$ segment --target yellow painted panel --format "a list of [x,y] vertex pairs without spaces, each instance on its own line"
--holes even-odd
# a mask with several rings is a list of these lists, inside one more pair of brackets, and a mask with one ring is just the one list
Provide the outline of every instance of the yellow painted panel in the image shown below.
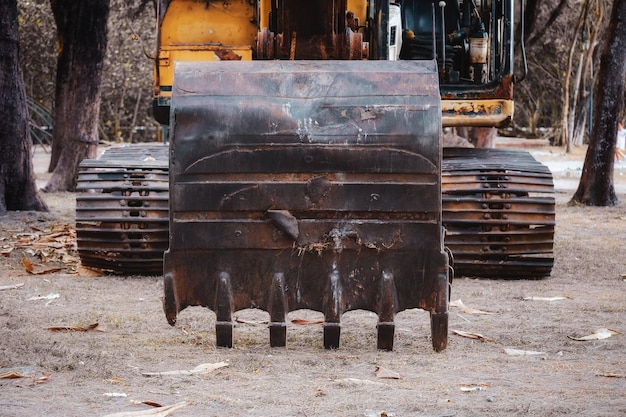
[[367,19],[366,12],[367,4],[366,0],[348,0],[347,5],[347,11],[352,11],[359,20],[359,25],[362,26],[366,25]]
[[[160,67],[159,65],[160,82],[160,86],[172,86],[174,67],[175,61],[216,61],[220,60],[220,55],[225,54],[232,54],[240,56],[242,60],[252,60],[252,49],[248,46],[225,48],[213,46],[209,47],[181,47],[162,50],[159,57]],[[171,95],[167,92],[161,92],[161,96],[166,96]]]
[[463,100],[447,100],[442,100],[442,123],[443,127],[471,126],[478,127],[503,127],[509,124],[513,117],[514,109],[514,104],[513,100],[489,99]]
[[256,7],[247,0],[212,1],[200,0],[172,0],[163,19],[161,27],[161,46],[172,45],[189,45],[193,44],[200,45],[218,44],[225,45],[255,45],[258,30],[255,21]]

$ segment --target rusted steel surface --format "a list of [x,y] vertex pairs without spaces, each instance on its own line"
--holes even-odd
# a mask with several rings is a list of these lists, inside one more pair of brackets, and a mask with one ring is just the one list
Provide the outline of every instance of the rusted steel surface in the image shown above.
[[553,250],[555,219],[555,206],[553,180],[549,169],[537,161],[528,152],[497,149],[445,148],[442,169],[442,193],[444,225],[446,229],[445,244],[452,252],[454,259],[454,269],[456,275],[517,279],[528,278],[542,278],[550,275],[554,260]]
[[[443,222],[448,229],[445,241],[456,257],[456,274],[493,278],[540,278],[550,275],[553,262],[554,215],[554,192],[547,169],[522,152],[499,150],[477,150],[445,149],[443,163]],[[85,188],[91,192],[77,195],[77,209],[78,247],[84,264],[109,269],[121,273],[141,273],[158,274],[162,272],[163,253],[166,249],[169,221],[167,195],[161,187],[168,185],[162,176],[167,173],[168,148],[164,146],[148,147],[142,144],[108,150],[99,161],[84,161],[79,188]],[[146,172],[150,177],[156,163],[160,169],[159,210],[150,212],[149,218],[159,220],[148,224],[133,224],[134,229],[141,227],[142,234],[128,234],[124,228],[130,213],[126,210],[125,199],[119,197],[119,190],[125,188],[131,172]],[[299,230],[292,227],[293,222],[282,210],[267,210],[270,220],[284,225],[284,232],[294,237]],[[135,194],[134,207],[153,205],[154,193]],[[310,196],[323,195],[329,182],[319,178],[309,188]],[[342,194],[333,196],[326,194],[326,200],[334,199],[337,204],[341,204]],[[400,200],[405,197],[400,195],[398,203],[406,206],[412,202]],[[144,243],[156,241],[160,243],[149,248]],[[192,195],[185,197],[191,205],[196,196]],[[93,181],[96,169],[100,170],[98,181]],[[106,221],[92,221],[97,214]],[[129,236],[143,239],[138,241],[129,240]],[[107,192],[96,191],[96,185]],[[267,174],[267,178],[275,178],[274,174]]]
[[433,348],[443,350],[447,344],[449,278],[448,257],[444,250],[441,218],[439,133],[441,117],[436,67],[428,62],[388,63],[381,61],[315,61],[301,62],[269,61],[259,65],[253,62],[181,64],[176,69],[172,106],[170,217],[170,246],[164,257],[164,309],[170,325],[175,323],[178,313],[188,306],[203,305],[216,313],[216,333],[218,346],[232,346],[233,312],[247,308],[259,308],[270,313],[270,345],[286,345],[286,313],[301,308],[324,312],[324,347],[333,349],[339,346],[342,313],[361,308],[378,313],[378,348],[392,350],[395,313],[412,307],[430,311]]
[[442,100],[442,127],[468,127],[472,126],[481,127],[499,127],[506,126],[511,122],[514,111],[514,104],[512,100]]
[[514,82],[512,73],[503,76],[501,80],[484,85],[474,85],[470,84],[456,85],[443,84],[441,87],[441,97],[443,101],[450,100],[513,100],[513,94]]
[[442,111],[442,127],[468,126],[485,127],[503,127],[508,125],[512,120],[514,112],[513,91],[513,75],[504,75],[500,81],[480,86],[468,84],[462,85],[450,85],[445,83],[441,85]]
[[167,247],[169,218],[168,213],[168,168],[167,147],[130,146],[108,149],[98,160],[84,160],[80,166],[77,187],[76,212],[77,249],[83,265],[121,273],[162,274],[162,255]]

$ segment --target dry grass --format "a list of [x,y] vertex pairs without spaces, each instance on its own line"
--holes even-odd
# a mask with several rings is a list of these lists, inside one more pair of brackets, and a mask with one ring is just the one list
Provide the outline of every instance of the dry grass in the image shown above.
[[[216,348],[214,337],[215,314],[201,307],[182,311],[175,326],[168,326],[161,305],[163,286],[160,277],[83,277],[65,273],[37,276],[27,274],[21,266],[18,252],[0,259],[0,286],[24,282],[24,286],[0,292],[0,368],[25,369],[33,377],[0,381],[0,415],[5,416],[100,416],[121,411],[135,411],[149,407],[130,402],[150,400],[169,405],[188,400],[193,404],[176,411],[173,416],[381,416],[383,412],[397,416],[593,416],[626,415],[626,326],[626,293],[624,247],[626,240],[626,206],[601,208],[567,207],[567,191],[557,195],[556,263],[551,278],[538,281],[493,281],[459,278],[453,283],[452,300],[462,299],[466,306],[496,313],[492,315],[468,315],[451,308],[449,328],[480,333],[496,340],[492,343],[450,334],[448,349],[436,354],[431,347],[428,313],[412,309],[396,315],[395,352],[376,351],[376,315],[359,310],[344,315],[340,350],[323,350],[321,324],[299,325],[288,323],[287,348],[270,348],[266,313],[254,309],[237,313],[233,349]],[[71,221],[71,195],[46,195],[54,212],[47,214],[15,213],[2,220],[2,234],[33,222],[38,225]],[[158,377],[146,378],[142,372],[192,369],[201,363],[229,362],[229,366],[205,375]],[[571,335],[585,335],[603,326],[623,332],[605,340],[579,342],[567,338]],[[47,328],[54,325],[87,325],[98,321],[105,332],[51,333]],[[313,322],[321,318],[320,313],[299,310],[288,316]],[[400,379],[379,379],[375,375],[377,365],[399,373]],[[509,356],[504,347],[545,352],[535,356]],[[525,296],[566,296],[565,301],[523,301]],[[58,300],[29,301],[31,295],[60,293]],[[128,397],[105,397],[103,393],[124,392]],[[34,382],[47,373],[51,376],[44,384]],[[484,387],[465,393],[461,387]]]

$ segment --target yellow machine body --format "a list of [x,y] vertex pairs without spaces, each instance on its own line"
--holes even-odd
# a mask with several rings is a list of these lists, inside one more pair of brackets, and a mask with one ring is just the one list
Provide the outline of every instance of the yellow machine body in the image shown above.
[[[163,124],[167,124],[175,63],[228,60],[305,59],[352,59],[374,60],[397,59],[403,43],[420,39],[421,44],[413,49],[419,54],[407,55],[399,59],[428,59],[424,51],[431,47],[430,58],[438,60],[443,127],[470,126],[506,126],[513,118],[512,33],[512,0],[504,1],[500,7],[487,8],[493,2],[478,2],[480,9],[471,0],[449,1],[445,7],[432,0],[410,0],[399,3],[390,2],[387,11],[382,0],[259,0],[255,1],[243,0],[220,1],[206,0],[161,0],[158,5],[157,42],[158,47],[154,75],[154,117]],[[477,35],[487,44],[485,58],[476,57],[471,49]]]

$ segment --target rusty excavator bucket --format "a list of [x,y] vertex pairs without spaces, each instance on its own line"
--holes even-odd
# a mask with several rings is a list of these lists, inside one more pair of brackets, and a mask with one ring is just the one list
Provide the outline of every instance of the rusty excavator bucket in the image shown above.
[[360,308],[378,314],[378,349],[393,350],[395,314],[405,309],[420,308],[430,312],[433,349],[440,351],[447,345],[449,287],[451,276],[443,240],[441,190],[441,109],[435,61],[263,61],[222,62],[178,63],[175,70],[170,123],[170,242],[164,257],[165,294],[164,308],[169,324],[175,324],[179,312],[189,306],[204,306],[215,312],[217,346],[232,347],[233,312],[254,307],[269,312],[270,345],[286,345],[286,314],[297,309],[310,309],[324,313],[324,347],[339,348],[342,313]]

